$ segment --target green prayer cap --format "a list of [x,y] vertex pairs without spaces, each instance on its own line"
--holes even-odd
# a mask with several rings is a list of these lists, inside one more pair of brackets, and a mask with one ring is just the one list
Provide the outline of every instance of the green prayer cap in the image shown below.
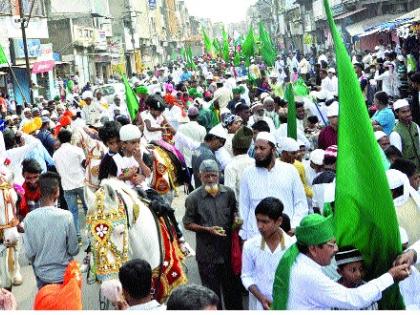
[[197,94],[197,89],[195,88],[190,88],[189,90],[188,88],[188,93],[191,97],[195,98]]
[[307,246],[324,244],[334,238],[334,229],[332,221],[332,216],[327,218],[321,215],[317,214],[312,214],[303,218],[300,223],[296,228],[296,236],[297,242]]
[[[318,214],[312,214],[303,218],[295,231],[297,242],[307,246],[314,245],[319,245],[327,242],[334,237],[333,216],[326,218]],[[293,244],[284,254],[278,265],[273,286],[273,303],[271,309],[276,310],[286,310],[288,305],[290,281],[290,275],[292,267],[300,253],[296,244]]]
[[136,86],[135,91],[137,94],[146,95],[148,94],[148,90],[146,86],[141,85],[137,87]]
[[237,131],[232,139],[232,145],[233,149],[249,149],[250,146],[252,142],[253,136],[253,130],[245,126],[243,126]]
[[241,94],[241,89],[239,88],[233,88],[232,91],[233,94]]

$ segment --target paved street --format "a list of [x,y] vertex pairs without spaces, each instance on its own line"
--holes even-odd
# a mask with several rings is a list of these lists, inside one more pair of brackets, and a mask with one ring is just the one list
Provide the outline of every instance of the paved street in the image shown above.
[[[27,264],[21,253],[21,270],[24,282],[21,286],[13,288],[13,292],[17,300],[19,310],[31,310],[36,292],[36,285],[35,278],[33,274],[32,267]],[[99,310],[99,284],[88,285],[86,282],[86,274],[84,274],[83,291],[83,308],[87,310]],[[185,262],[189,281],[195,283],[200,283],[196,262],[194,257],[188,257]],[[179,196],[174,199],[173,205],[176,210],[176,216],[179,222],[181,222],[184,212],[184,204],[185,196],[180,188],[179,190]],[[193,248],[195,248],[195,238],[194,233],[186,231],[185,236],[186,239]],[[77,257],[77,260],[81,263],[84,257],[84,251],[81,251]],[[87,247],[84,243],[83,250]]]

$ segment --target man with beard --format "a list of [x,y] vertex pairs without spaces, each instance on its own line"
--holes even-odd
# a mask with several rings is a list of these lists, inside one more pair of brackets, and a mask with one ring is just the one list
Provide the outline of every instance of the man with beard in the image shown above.
[[[216,161],[208,159],[200,163],[199,174],[203,185],[187,196],[185,203],[186,210],[183,222],[185,228],[196,233],[196,258],[199,272],[202,284],[212,290],[222,299],[221,286],[223,290],[223,298],[226,310],[242,310],[242,295],[239,293],[241,289],[239,277],[234,275],[231,268],[231,244],[232,226],[234,222],[238,223],[237,204],[234,191],[226,186],[219,184],[219,179],[220,169]],[[221,309],[220,302],[218,308]]]
[[262,121],[260,120],[266,121],[270,128],[270,131],[273,132],[276,130],[273,120],[271,117],[266,116],[266,111],[262,102],[258,101],[257,101],[252,104],[251,109],[252,116],[250,118],[248,124],[248,126],[252,126],[255,122]]
[[257,137],[255,143],[255,166],[250,166],[244,171],[240,187],[240,215],[244,222],[240,233],[241,239],[246,240],[259,234],[254,211],[259,202],[266,197],[274,197],[280,199],[284,205],[284,213],[290,217],[291,221],[292,231],[299,223],[302,218],[308,214],[308,207],[303,186],[296,168],[292,165],[275,159],[276,143],[275,139],[272,134],[265,132],[260,132]]
[[20,214],[22,217],[22,219],[31,211],[39,207],[41,205],[39,204],[41,195],[39,183],[39,177],[42,172],[42,168],[36,160],[32,159],[27,159],[22,162],[22,174],[25,181],[22,186],[25,192],[24,196],[20,202]]

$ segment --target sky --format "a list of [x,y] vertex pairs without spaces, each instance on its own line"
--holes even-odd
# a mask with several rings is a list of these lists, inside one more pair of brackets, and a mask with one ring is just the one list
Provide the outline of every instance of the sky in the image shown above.
[[210,18],[214,22],[218,22],[222,21],[228,23],[239,22],[245,20],[246,12],[250,5],[254,4],[257,0],[184,0],[187,7],[190,15],[199,17]]

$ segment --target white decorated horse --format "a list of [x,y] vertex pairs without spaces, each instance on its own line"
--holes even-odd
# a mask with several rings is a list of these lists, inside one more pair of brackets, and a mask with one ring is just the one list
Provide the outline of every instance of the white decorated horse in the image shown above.
[[163,302],[174,288],[188,281],[182,268],[181,261],[184,257],[180,250],[176,234],[165,222],[163,218],[157,218],[149,208],[145,201],[140,200],[136,192],[120,180],[114,178],[103,180],[99,189],[94,194],[89,190],[85,190],[85,198],[88,204],[87,223],[91,245],[92,256],[91,263],[91,271],[96,280],[102,283],[102,287],[106,286],[118,279],[119,268],[130,259],[139,258],[149,262],[153,271],[153,287],[155,291],[154,295],[157,300]]
[[19,221],[17,218],[16,204],[18,199],[17,194],[10,183],[12,182],[12,173],[2,168],[0,176],[0,238],[2,242],[0,245],[0,287],[6,288],[10,288],[14,285],[21,285],[23,281],[18,260],[18,250],[19,234],[17,228]]

